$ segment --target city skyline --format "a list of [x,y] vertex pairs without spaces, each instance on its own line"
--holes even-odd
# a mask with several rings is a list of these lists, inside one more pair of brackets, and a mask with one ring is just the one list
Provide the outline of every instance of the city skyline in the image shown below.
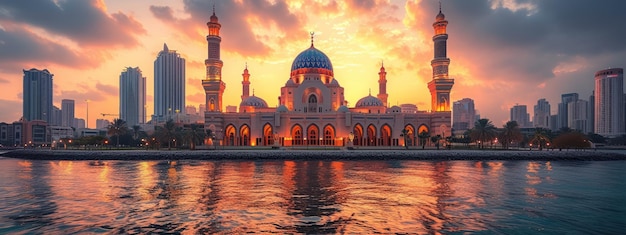
[[[206,56],[206,24],[212,12],[213,1],[138,1],[131,3],[120,1],[40,1],[36,11],[42,13],[37,17],[28,14],[29,4],[18,2],[0,3],[0,50],[4,51],[0,57],[0,82],[6,91],[0,95],[0,108],[7,111],[0,115],[0,121],[11,122],[22,117],[22,104],[21,71],[33,68],[50,70],[54,75],[54,105],[59,107],[62,99],[76,99],[76,118],[86,118],[86,99],[91,101],[90,114],[95,117],[102,113],[118,112],[118,78],[120,69],[130,66],[144,68],[147,81],[147,109],[150,116],[153,109],[153,61],[165,42],[187,60],[186,85],[186,103],[194,106],[204,102],[204,93],[201,82],[205,75],[204,60]],[[351,88],[345,94],[350,106],[377,86],[380,63],[384,60],[387,76],[388,101],[391,105],[407,103],[417,104],[420,110],[430,110],[430,93],[424,85],[432,78],[430,63],[432,56],[432,20],[438,9],[438,1],[346,1],[318,3],[293,1],[271,3],[260,1],[242,3],[230,1],[214,1],[222,26],[222,60],[224,64],[222,76],[227,88],[223,106],[239,104],[241,75],[247,61],[254,94],[267,100],[269,106],[275,107],[278,85],[282,83],[294,57],[308,43],[310,31],[315,31],[317,45],[325,50],[336,65],[334,74],[344,87]],[[482,117],[491,119],[498,126],[509,119],[509,109],[516,103],[531,106],[541,97],[553,104],[559,103],[561,94],[578,92],[582,98],[592,94],[595,71],[610,67],[624,67],[626,52],[618,31],[620,1],[595,5],[582,1],[527,2],[518,4],[514,1],[441,1],[447,20],[455,23],[449,26],[448,57],[452,58],[450,76],[456,81],[449,101],[472,98]],[[81,21],[67,23],[79,11],[85,13]],[[95,119],[91,118],[89,126],[95,126]],[[556,105],[552,105],[552,113],[556,113]]]

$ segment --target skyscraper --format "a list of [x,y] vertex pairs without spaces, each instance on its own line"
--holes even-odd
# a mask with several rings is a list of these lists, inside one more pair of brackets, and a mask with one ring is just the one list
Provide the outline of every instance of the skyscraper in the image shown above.
[[614,137],[623,134],[625,130],[625,111],[624,104],[623,81],[623,68],[613,68],[609,69],[601,70],[595,73],[595,95],[594,99],[595,107],[594,115],[595,127],[595,133],[608,137]]
[[119,105],[120,109],[119,113],[122,120],[126,121],[127,125],[130,126],[145,123],[146,112],[145,108],[146,98],[146,78],[142,76],[142,71],[137,67],[133,68],[128,66],[120,75],[120,93],[119,97],[120,101]]
[[581,131],[582,133],[586,133],[591,132],[590,123],[588,112],[589,112],[588,102],[584,100],[576,100],[578,101],[568,102],[568,127],[572,129]]
[[154,63],[154,119],[158,121],[165,121],[172,118],[172,116],[177,110],[180,112],[184,112],[185,104],[185,59],[180,57],[180,55],[174,50],[169,50],[165,43],[163,49],[159,54]]
[[534,127],[546,128],[550,128],[551,107],[548,101],[544,98],[537,100],[537,103],[534,107],[534,112],[533,123]]
[[439,13],[436,17],[436,21],[432,24],[436,34],[433,36],[434,48],[434,58],[431,62],[431,66],[433,70],[433,79],[427,84],[431,94],[431,111],[450,111],[450,94],[452,87],[454,84],[454,79],[448,78],[448,67],[450,63],[450,59],[447,56],[447,42],[448,36],[446,29],[448,22],[445,18],[445,16],[439,8]]
[[559,129],[564,127],[568,127],[568,103],[577,101],[579,99],[578,94],[579,93],[566,93],[568,94],[563,94],[561,95],[562,99],[561,103],[558,104],[557,121],[555,129]]
[[25,121],[40,120],[50,123],[52,121],[53,93],[53,76],[47,69],[41,70],[33,68],[29,70],[23,70],[24,75],[23,80],[23,117]]
[[464,99],[453,102],[453,129],[455,130],[455,134],[458,133],[462,134],[465,131],[470,129],[474,127],[476,113],[473,99],[468,98],[464,98]]
[[52,114],[51,118],[52,120],[50,124],[49,122],[49,125],[54,126],[61,126],[62,120],[62,110],[55,106],[53,106],[52,110]]
[[525,105],[514,105],[510,110],[510,119],[511,121],[515,121],[518,123],[519,127],[524,128],[530,127],[529,115],[527,111],[527,106]]
[[75,101],[70,99],[63,99],[62,102],[61,111],[62,113],[61,126],[69,127],[73,127],[74,126],[75,112]]

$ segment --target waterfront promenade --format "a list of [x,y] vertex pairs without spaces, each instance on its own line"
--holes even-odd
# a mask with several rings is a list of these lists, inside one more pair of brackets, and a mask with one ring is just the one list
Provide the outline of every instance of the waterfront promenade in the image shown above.
[[617,160],[626,160],[626,151],[622,150],[565,150],[561,151],[555,150],[548,151],[528,150],[415,150],[393,149],[369,149],[349,150],[345,149],[323,150],[279,149],[240,149],[218,150],[197,150],[193,151],[187,150],[60,150],[38,149],[19,149],[0,153],[0,157],[6,157],[27,159],[56,160],[179,160],[186,159],[209,160],[528,160],[551,161],[571,160],[594,161]]

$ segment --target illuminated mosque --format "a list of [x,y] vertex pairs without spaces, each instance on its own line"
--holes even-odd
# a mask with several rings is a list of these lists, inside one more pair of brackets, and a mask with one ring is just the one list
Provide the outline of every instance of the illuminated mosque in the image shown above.
[[220,74],[223,64],[220,58],[220,48],[221,38],[219,33],[221,26],[214,11],[207,24],[209,32],[206,38],[208,43],[208,57],[205,61],[207,78],[201,81],[206,94],[205,128],[212,131],[220,145],[231,146],[400,146],[412,146],[419,145],[418,133],[427,132],[431,135],[449,136],[451,132],[450,92],[455,80],[448,77],[448,66],[451,60],[446,57],[447,22],[441,8],[433,25],[435,31],[434,40],[434,59],[430,62],[433,69],[433,79],[427,84],[431,94],[432,111],[416,111],[407,112],[398,106],[387,107],[386,72],[382,64],[379,73],[379,90],[376,96],[369,95],[360,99],[354,107],[347,107],[344,98],[344,89],[335,78],[331,61],[325,53],[315,47],[312,33],[310,46],[295,57],[291,67],[290,77],[280,89],[279,107],[269,107],[265,100],[250,93],[250,75],[246,66],[243,72],[241,103],[238,112],[224,112],[222,97],[226,87]]

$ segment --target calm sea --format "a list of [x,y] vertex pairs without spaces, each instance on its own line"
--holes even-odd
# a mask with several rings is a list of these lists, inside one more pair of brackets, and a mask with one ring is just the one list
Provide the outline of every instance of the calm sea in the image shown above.
[[195,161],[36,161],[0,158],[0,234],[15,233],[67,234],[72,233],[127,233],[131,234],[162,233],[202,234],[209,233],[346,233],[352,234],[393,233],[444,234],[456,233],[513,234],[622,234],[626,225],[626,161],[568,161],[546,162],[520,161]]

